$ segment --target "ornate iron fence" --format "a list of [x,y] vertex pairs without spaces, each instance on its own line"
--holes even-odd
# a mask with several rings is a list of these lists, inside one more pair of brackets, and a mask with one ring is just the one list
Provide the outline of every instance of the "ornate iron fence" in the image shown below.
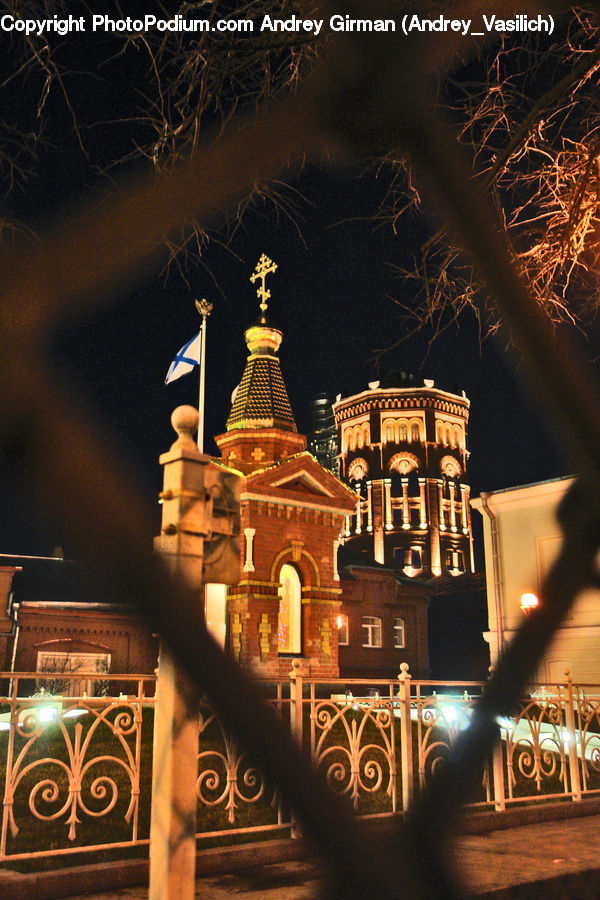
[[[40,673],[0,674],[0,681],[10,688],[0,699],[0,769],[4,791],[0,843],[0,862],[106,851],[126,852],[149,845],[155,678],[139,675],[109,676],[114,696],[51,695],[39,689]],[[304,745],[329,792],[341,798],[356,817],[390,816],[409,811],[448,761],[460,734],[466,730],[485,683],[412,681],[405,663],[396,681],[332,681],[326,687],[293,668],[289,678],[260,685],[296,741]],[[600,793],[600,685],[573,685],[568,677],[563,684],[533,685],[529,694],[521,698],[512,716],[501,718],[499,737],[474,782],[475,789],[465,808],[501,810],[512,804],[562,800],[575,801]],[[198,839],[202,842],[256,832],[297,833],[297,824],[279,792],[219,720],[207,698],[200,701],[197,793],[198,803]],[[82,676],[65,672],[65,680],[72,681]]]
[[44,673],[13,673],[0,676],[0,682],[8,685],[8,693],[0,698],[0,769],[3,787],[3,811],[0,838],[0,860],[44,857],[82,851],[148,845],[147,829],[151,800],[150,782],[152,735],[152,716],[144,720],[144,710],[153,710],[154,677],[141,675],[111,676],[109,685],[115,696],[94,696],[77,689],[90,681],[80,674],[62,673],[60,678],[68,688],[63,695],[50,694],[43,688]]

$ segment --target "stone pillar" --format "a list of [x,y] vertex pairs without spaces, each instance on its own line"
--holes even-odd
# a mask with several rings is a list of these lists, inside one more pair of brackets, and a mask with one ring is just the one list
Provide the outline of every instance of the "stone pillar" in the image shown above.
[[161,645],[159,661],[154,733],[151,824],[150,839],[150,900],[194,900],[195,880],[198,732],[198,716],[193,703],[193,691],[184,674]]
[[373,502],[372,491],[372,481],[367,481],[367,531],[370,532],[373,530],[373,510],[372,506]]
[[450,525],[453,532],[457,531],[456,519],[455,500],[455,484],[453,480],[449,480],[450,504]]
[[390,530],[393,526],[392,512],[391,495],[391,479],[384,479],[384,495],[385,517],[385,529]]
[[425,478],[419,478],[418,481],[419,485],[420,497],[420,525],[421,529],[425,529],[427,526],[426,503],[425,494]]
[[244,572],[254,572],[255,568],[253,560],[254,542],[254,538],[256,530],[252,528],[244,528],[245,544],[245,559],[243,569]]
[[469,489],[467,485],[461,483],[460,487],[461,493],[461,518],[462,530],[464,534],[468,534],[468,499]]
[[442,571],[441,566],[441,553],[439,523],[438,494],[438,488],[437,479],[427,479],[427,489],[429,509],[429,527],[430,549],[430,566],[431,574],[437,576],[441,575]]
[[[152,808],[150,842],[150,884],[149,897],[153,900],[193,900],[195,887],[197,754],[198,750],[198,718],[192,702],[191,689],[186,677],[165,649],[161,646],[158,675],[153,757]],[[208,533],[204,479],[208,457],[200,453],[192,435],[198,425],[198,412],[191,407],[181,407],[174,411],[171,421],[178,437],[168,452],[159,457],[164,469],[161,536],[155,540],[155,548],[164,559],[170,570],[184,576],[202,604],[204,540]]]
[[445,530],[444,504],[443,495],[443,482],[440,478],[437,483],[438,485],[438,492],[439,514],[439,524],[440,530]]
[[410,517],[408,499],[408,477],[401,477],[402,491],[402,527],[407,530],[410,526]]
[[362,496],[358,495],[356,503],[356,522],[355,533],[360,534],[362,529],[361,516],[361,497]]
[[[155,541],[155,548],[171,571],[182,577],[203,608],[205,582],[233,585],[240,577],[239,512],[240,479],[213,466],[208,455],[201,454],[192,436],[198,425],[198,411],[186,405],[174,411],[171,421],[178,437],[168,452],[159,457],[164,469],[161,534]],[[150,884],[149,897],[153,900],[194,900],[195,882],[198,731],[198,716],[194,701],[194,690],[185,674],[165,649],[161,646],[158,674],[153,757],[152,807],[150,841]],[[218,545],[218,553],[211,541],[212,536]]]
[[11,656],[15,656],[16,625],[9,614],[10,598],[13,577],[15,573],[21,571],[21,567],[0,566],[0,665],[5,671],[11,668]]

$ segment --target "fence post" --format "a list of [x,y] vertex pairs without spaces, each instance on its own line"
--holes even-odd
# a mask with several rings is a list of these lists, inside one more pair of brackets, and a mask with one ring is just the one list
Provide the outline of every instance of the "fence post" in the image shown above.
[[400,702],[400,737],[402,792],[402,809],[405,813],[412,807],[414,791],[413,770],[412,730],[411,715],[411,676],[408,671],[410,666],[404,661],[400,666],[398,698]]
[[[292,668],[289,674],[290,680],[290,726],[292,734],[301,749],[303,741],[303,706],[302,702],[303,694],[303,678],[301,668],[301,661],[295,658],[292,662]],[[302,828],[295,815],[294,811],[292,811],[291,824],[291,839],[301,839],[303,836]]]
[[[231,507],[222,507],[225,492],[224,477],[211,463],[209,457],[201,453],[192,436],[198,426],[199,414],[194,408],[183,406],[175,410],[170,421],[178,437],[168,452],[160,455],[163,477],[161,535],[155,539],[155,548],[169,569],[185,578],[190,588],[196,592],[198,605],[205,603],[205,583],[210,582],[231,584],[239,581],[239,478],[235,477],[228,486],[231,496]],[[150,900],[194,900],[195,876],[199,721],[195,688],[174,659],[161,647],[159,664],[155,711],[150,842]],[[219,553],[211,552],[211,537],[225,533],[228,539]],[[224,529],[221,523],[223,511],[227,513]]]
[[506,807],[504,772],[504,766],[501,729],[499,729],[498,734],[494,741],[492,751],[492,766],[494,799],[494,803],[496,811],[504,811]]
[[[502,726],[499,725],[498,734],[493,743],[492,750],[492,773],[493,785],[494,805],[496,811],[504,811],[506,808],[506,795],[505,790],[504,765],[502,739]],[[495,669],[493,664],[489,666],[489,679],[493,677]],[[507,736],[508,743],[508,730],[505,729]]]
[[582,801],[581,784],[576,735],[577,731],[575,720],[573,685],[569,669],[565,669],[566,689],[565,714],[568,736],[568,751],[570,776],[570,780],[573,802]]

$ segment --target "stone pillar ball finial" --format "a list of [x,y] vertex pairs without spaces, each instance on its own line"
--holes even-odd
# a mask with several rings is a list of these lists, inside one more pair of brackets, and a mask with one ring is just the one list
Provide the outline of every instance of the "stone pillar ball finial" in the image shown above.
[[178,438],[174,445],[183,446],[196,446],[195,442],[192,436],[197,429],[199,420],[199,415],[198,410],[191,406],[187,405],[183,405],[176,408],[172,414],[171,419],[172,426],[177,434]]

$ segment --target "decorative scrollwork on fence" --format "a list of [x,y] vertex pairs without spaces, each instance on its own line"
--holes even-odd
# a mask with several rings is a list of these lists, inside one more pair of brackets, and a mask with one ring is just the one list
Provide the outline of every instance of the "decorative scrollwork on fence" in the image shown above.
[[582,688],[578,688],[575,695],[575,709],[579,719],[577,736],[578,740],[578,752],[583,790],[592,790],[600,788],[600,697],[585,696]]
[[[422,789],[429,784],[438,769],[444,765],[461,731],[468,727],[472,708],[475,701],[466,697],[454,698],[435,696],[419,697],[416,703],[417,733],[419,765],[419,782]],[[486,770],[482,777],[482,783],[487,787]]]
[[316,742],[312,749],[315,766],[323,771],[332,790],[351,798],[354,810],[358,810],[360,798],[383,791],[391,800],[392,812],[396,810],[396,771],[394,719],[390,701],[369,698],[360,700],[352,699],[340,705],[330,701],[316,701],[310,711],[315,727]]
[[[6,823],[13,839],[17,838],[21,827],[15,812],[15,802],[19,794],[25,794],[26,805],[19,803],[20,817],[25,806],[34,818],[42,822],[63,822],[68,831],[68,840],[73,843],[78,836],[78,826],[83,826],[86,821],[108,817],[120,799],[128,804],[122,818],[131,829],[130,840],[137,840],[140,785],[140,768],[141,704],[130,701],[101,702],[78,699],[66,705],[54,698],[45,698],[44,702],[36,701],[14,706],[11,714],[4,804],[6,817],[3,836],[3,852],[5,852]],[[74,719],[85,718],[85,724]]]
[[[268,788],[262,772],[249,761],[248,754],[240,748],[238,742],[225,732],[219,720],[209,706],[203,704],[199,716],[199,727],[200,745],[198,761],[197,796],[201,806],[216,808],[222,807],[226,810],[229,823],[234,824],[239,801],[247,805],[257,804],[262,800],[267,800]],[[271,791],[270,805],[274,808],[278,806],[277,792]]]
[[537,792],[548,794],[568,793],[566,754],[566,729],[563,706],[555,696],[522,701],[519,711],[503,728],[506,738],[506,764],[508,776],[509,799],[528,794],[527,782],[535,782]]

